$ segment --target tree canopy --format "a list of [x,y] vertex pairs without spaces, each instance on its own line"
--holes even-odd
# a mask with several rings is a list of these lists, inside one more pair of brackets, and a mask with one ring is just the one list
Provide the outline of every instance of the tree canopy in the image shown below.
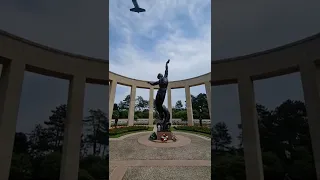
[[[194,117],[195,119],[199,119],[200,114],[203,119],[210,119],[208,106],[206,94],[202,93],[201,93],[196,96],[191,96],[192,100],[192,104]],[[130,104],[130,95],[126,95],[124,99],[117,104],[117,103],[114,104],[114,108],[112,117],[114,120],[116,117],[120,119],[127,119],[128,117],[128,112]],[[143,98],[142,96],[138,96],[135,101],[135,118],[148,119],[149,117],[149,101],[144,99]],[[176,119],[188,120],[187,119],[187,113],[185,108],[181,100],[178,100],[175,104],[175,105],[172,109],[172,117]],[[115,107],[116,107],[118,108],[116,110]]]
[[[283,180],[286,174],[293,180],[302,180],[306,179],[311,180],[316,180],[315,166],[314,165],[312,147],[309,131],[308,120],[304,103],[300,101],[287,100],[273,110],[269,110],[264,106],[260,104],[256,106],[258,117],[258,122],[261,148],[264,168],[264,175],[266,180]],[[212,177],[215,179],[230,179],[245,180],[245,169],[243,155],[242,132],[239,133],[238,139],[240,143],[238,147],[230,147],[230,139],[226,125],[222,123],[217,123],[212,130],[212,156],[215,156],[215,160],[212,165]],[[237,128],[242,129],[242,125],[240,123]]]
[[[60,163],[63,143],[64,129],[67,111],[67,106],[63,104],[51,111],[52,114],[48,117],[48,121],[44,121],[44,123],[35,125],[35,127],[30,133],[16,132],[10,174],[10,180],[55,180],[59,179]],[[106,113],[99,109],[89,109],[89,115],[83,121],[83,131],[80,149],[80,162],[79,179],[85,180],[106,179],[108,178],[108,174],[106,173],[108,156],[108,129],[109,127]]]

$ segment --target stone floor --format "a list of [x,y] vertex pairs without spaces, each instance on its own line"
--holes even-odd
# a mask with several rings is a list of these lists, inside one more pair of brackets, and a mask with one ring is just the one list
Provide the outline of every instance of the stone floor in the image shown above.
[[211,143],[209,138],[187,133],[175,132],[176,135],[192,141],[189,143],[184,143],[184,146],[174,147],[154,147],[142,144],[138,142],[139,138],[145,139],[144,136],[148,136],[152,132],[142,132],[144,133],[131,134],[118,139],[110,139],[109,148],[110,146],[110,168],[109,170],[110,180],[147,180],[151,179],[156,180],[178,179],[185,180],[207,180],[211,179]]

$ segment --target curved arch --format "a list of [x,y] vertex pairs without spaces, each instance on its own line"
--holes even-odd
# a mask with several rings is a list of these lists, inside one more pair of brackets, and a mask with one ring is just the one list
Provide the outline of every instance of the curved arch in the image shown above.
[[88,57],[86,56],[69,53],[59,50],[38,44],[22,38],[11,34],[4,31],[0,30],[0,51],[0,56],[2,59],[2,61],[18,61],[26,65],[26,70],[32,72],[40,74],[52,76],[60,78],[68,79],[75,75],[80,75],[85,76],[88,82],[95,83],[104,84],[108,84],[109,76],[108,72],[109,70],[109,61],[101,59]]
[[[208,73],[203,75],[192,78],[182,80],[174,81],[170,81],[170,83],[169,85],[171,89],[182,88],[188,86],[190,87],[200,85],[205,83],[206,82],[210,82],[210,77],[211,79],[210,73]],[[125,85],[127,86],[131,86],[133,85],[137,87],[137,88],[141,88],[150,89],[152,86],[147,83],[147,81],[135,79],[127,77],[111,72],[109,72],[109,77],[111,81],[115,81],[119,84]],[[159,87],[157,86],[153,87],[157,89]]]
[[211,62],[211,81],[213,85],[235,83],[237,78],[244,75],[249,76],[254,80],[267,78],[291,73],[299,71],[299,64],[304,63],[308,61],[318,64],[320,63],[320,49],[319,51],[320,43],[320,33],[315,35],[289,44],[265,51],[260,52],[238,57],[223,59]]

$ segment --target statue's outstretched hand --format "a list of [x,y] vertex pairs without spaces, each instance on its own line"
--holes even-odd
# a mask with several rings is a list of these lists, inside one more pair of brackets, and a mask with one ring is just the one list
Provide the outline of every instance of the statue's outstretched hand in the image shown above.
[[166,64],[169,64],[170,60],[169,58],[168,61],[167,60]]

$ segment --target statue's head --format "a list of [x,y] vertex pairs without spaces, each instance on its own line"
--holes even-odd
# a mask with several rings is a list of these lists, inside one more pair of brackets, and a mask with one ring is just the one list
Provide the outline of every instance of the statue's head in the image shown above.
[[158,80],[159,79],[163,78],[163,76],[160,72],[157,76]]

